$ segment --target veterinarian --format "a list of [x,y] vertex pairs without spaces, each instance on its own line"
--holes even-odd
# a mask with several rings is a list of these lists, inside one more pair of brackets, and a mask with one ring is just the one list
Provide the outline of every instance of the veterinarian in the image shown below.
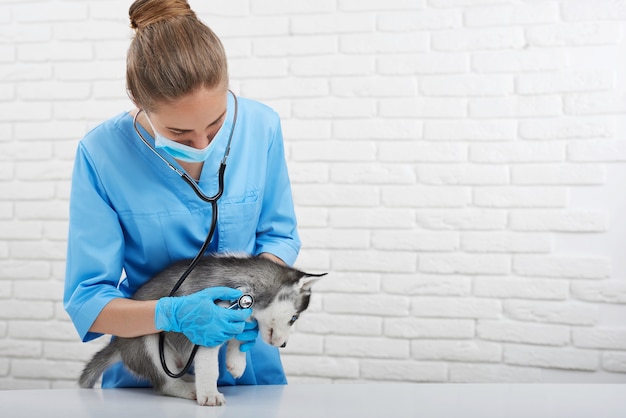
[[[236,96],[230,91],[226,57],[222,44],[213,32],[199,20],[185,0],[136,0],[129,9],[131,25],[135,32],[128,51],[126,77],[128,93],[136,108],[106,120],[87,133],[78,145],[72,180],[64,306],[83,341],[89,341],[106,334],[123,337],[146,335],[166,331],[182,332],[198,345],[216,346],[234,337],[242,340],[242,351],[246,351],[248,366],[243,376],[236,380],[226,371],[221,352],[219,385],[252,384],[285,384],[286,380],[277,349],[259,339],[256,323],[245,322],[252,310],[240,310],[233,320],[233,312],[206,301],[236,299],[240,291],[207,289],[193,295],[149,301],[130,300],[137,288],[174,261],[194,258],[206,240],[209,252],[243,252],[266,257],[280,263],[293,264],[300,247],[279,117],[273,110],[263,104]],[[146,386],[120,365],[104,373],[102,387]],[[200,192],[206,196],[218,196],[216,228],[211,240],[206,239],[212,227],[213,206],[198,197]],[[220,164],[225,161],[227,167],[220,182]],[[198,326],[196,319],[211,323],[212,327]]]

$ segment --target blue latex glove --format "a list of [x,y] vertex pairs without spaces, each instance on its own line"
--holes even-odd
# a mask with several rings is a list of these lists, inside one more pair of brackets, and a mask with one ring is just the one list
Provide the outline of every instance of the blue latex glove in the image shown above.
[[209,347],[218,346],[242,333],[245,327],[246,321],[252,313],[252,309],[229,309],[219,306],[214,302],[218,300],[229,301],[236,300],[243,294],[240,290],[224,287],[215,287],[206,289],[190,295],[177,297],[164,297],[157,302],[155,310],[155,327],[159,330],[183,333],[191,342],[197,345]]
[[256,341],[259,332],[258,323],[255,318],[251,320],[246,322],[243,332],[236,336],[236,339],[242,342],[240,346],[240,351],[245,352],[249,351],[254,345]]

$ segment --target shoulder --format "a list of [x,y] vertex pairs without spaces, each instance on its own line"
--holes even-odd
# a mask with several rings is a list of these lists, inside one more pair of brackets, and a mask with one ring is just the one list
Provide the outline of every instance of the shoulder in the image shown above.
[[130,128],[132,128],[132,119],[128,112],[121,112],[121,113],[100,123],[87,132],[81,141],[82,145],[88,148],[98,148],[111,146],[115,146],[117,142],[124,141],[128,134]]
[[271,107],[261,102],[251,99],[239,96],[237,96],[238,106],[241,112],[241,117],[246,119],[250,118],[260,123],[262,122],[274,124],[278,124],[280,120],[279,114]]

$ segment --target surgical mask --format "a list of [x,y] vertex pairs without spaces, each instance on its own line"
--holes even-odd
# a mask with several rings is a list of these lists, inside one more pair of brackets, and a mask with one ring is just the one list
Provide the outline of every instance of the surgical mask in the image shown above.
[[183,144],[173,140],[169,139],[157,132],[149,118],[146,114],[146,117],[155,135],[155,148],[163,150],[176,159],[193,163],[203,162],[207,160],[212,151],[215,147],[213,145],[219,137],[223,130],[223,125],[205,148],[199,149]]

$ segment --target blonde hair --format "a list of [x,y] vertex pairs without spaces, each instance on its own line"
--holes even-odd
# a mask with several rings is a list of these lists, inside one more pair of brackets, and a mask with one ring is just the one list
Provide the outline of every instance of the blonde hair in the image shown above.
[[136,31],[127,54],[127,66],[126,79],[128,95],[135,104],[148,111],[155,111],[159,102],[171,102],[201,87],[209,88],[228,87],[228,75],[226,55],[222,43],[212,30],[198,19],[186,0],[136,0],[129,8],[130,26]]

